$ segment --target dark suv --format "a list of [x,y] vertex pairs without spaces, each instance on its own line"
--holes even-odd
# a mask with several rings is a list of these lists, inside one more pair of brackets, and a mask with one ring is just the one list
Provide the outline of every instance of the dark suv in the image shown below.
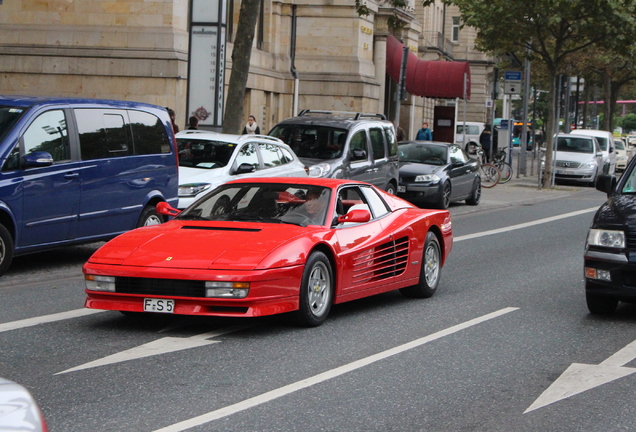
[[309,175],[313,177],[323,177],[353,179],[370,183],[390,193],[395,194],[399,177],[397,151],[397,143],[394,125],[383,115],[346,112],[302,110],[299,116],[284,120],[274,127],[268,134],[280,139],[289,145],[300,159],[309,169]]

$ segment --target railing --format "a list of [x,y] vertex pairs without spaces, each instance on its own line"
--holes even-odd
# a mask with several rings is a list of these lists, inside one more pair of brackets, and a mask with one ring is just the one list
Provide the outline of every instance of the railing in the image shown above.
[[453,59],[454,53],[454,45],[449,39],[445,38],[443,33],[434,31],[429,31],[427,32],[423,32],[422,35],[423,41],[426,48],[433,48],[438,50],[445,55]]

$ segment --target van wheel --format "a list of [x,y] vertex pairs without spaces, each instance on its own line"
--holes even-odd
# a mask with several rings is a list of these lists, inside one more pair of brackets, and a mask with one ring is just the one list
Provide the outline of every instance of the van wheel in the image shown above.
[[391,195],[395,195],[396,191],[396,189],[395,185],[391,182],[387,185],[386,192]]
[[12,237],[8,230],[4,226],[0,224],[0,275],[4,274],[8,269],[12,261],[14,250],[14,245]]
[[137,223],[136,227],[141,227],[145,226],[158,225],[164,222],[163,218],[156,210],[155,206],[151,205],[147,205],[142,212]]

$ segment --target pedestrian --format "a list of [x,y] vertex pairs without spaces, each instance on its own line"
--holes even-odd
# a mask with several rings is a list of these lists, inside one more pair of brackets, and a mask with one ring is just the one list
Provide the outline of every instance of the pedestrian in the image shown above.
[[191,130],[197,130],[198,128],[198,123],[199,121],[197,117],[195,116],[191,116],[189,119],[189,125],[188,129]]
[[432,141],[432,133],[427,122],[423,122],[423,128],[419,129],[416,136],[416,140],[419,141]]
[[260,133],[260,129],[257,123],[256,122],[256,118],[252,115],[248,116],[248,121],[244,128],[242,132],[242,134],[254,134],[259,135]]
[[168,113],[171,120],[172,126],[173,126],[173,130],[175,134],[179,132],[179,127],[176,125],[175,120],[176,116],[175,111],[168,107],[166,107],[166,109]]
[[484,157],[486,162],[489,162],[491,159],[491,142],[492,134],[490,129],[490,125],[486,125],[479,137],[479,142],[484,152]]

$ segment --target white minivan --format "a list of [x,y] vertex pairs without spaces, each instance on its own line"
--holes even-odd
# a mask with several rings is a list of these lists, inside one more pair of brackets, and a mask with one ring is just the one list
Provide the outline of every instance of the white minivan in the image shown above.
[[616,171],[616,154],[614,146],[614,137],[612,133],[608,131],[584,129],[575,129],[570,132],[571,134],[592,136],[596,137],[597,140],[603,154],[603,169],[602,173],[605,174],[614,175]]
[[479,145],[479,138],[481,134],[485,128],[485,123],[481,122],[457,122],[456,126],[455,143],[461,144],[462,149],[463,147],[469,153],[469,147],[472,147],[472,145]]

